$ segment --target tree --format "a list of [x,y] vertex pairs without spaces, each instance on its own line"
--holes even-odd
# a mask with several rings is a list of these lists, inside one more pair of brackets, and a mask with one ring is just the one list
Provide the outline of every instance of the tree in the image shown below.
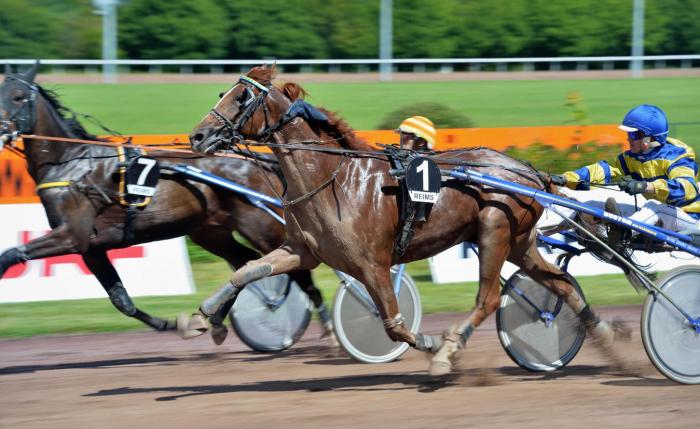
[[621,2],[617,0],[582,0],[574,2],[552,2],[548,0],[532,0],[529,19],[532,26],[534,36],[531,40],[528,51],[534,56],[581,56],[612,55],[626,55],[629,51],[629,42],[631,35],[631,2]]
[[56,21],[60,23],[60,29],[54,36],[61,52],[60,58],[101,58],[101,38],[102,28],[101,17],[95,13],[90,1],[86,0],[63,0],[59,2],[52,0],[34,0],[39,7],[52,13]]
[[394,31],[394,56],[399,58],[448,57],[452,55],[457,45],[457,37],[450,32],[455,17],[454,12],[458,2],[454,0],[443,0],[439,2],[427,2],[419,0],[394,1],[393,27]]
[[675,54],[690,54],[700,52],[700,5],[697,1],[687,0],[647,0],[645,18],[645,54],[652,55]]
[[62,52],[56,37],[60,32],[62,24],[58,16],[50,11],[40,7],[29,7],[24,0],[3,0],[0,10],[0,58],[44,58],[61,57]]
[[271,0],[257,0],[254,4],[233,0],[224,0],[223,5],[228,13],[230,29],[227,36],[228,40],[227,47],[229,58],[284,58],[288,59],[301,58],[325,58],[328,54],[328,44],[321,36],[319,25],[319,1],[289,0],[282,2]]
[[379,53],[379,0],[336,0],[332,2],[324,2],[321,10],[323,17],[317,28],[324,39],[328,41],[329,45],[328,49],[332,58],[376,58]]
[[119,44],[124,57],[135,59],[160,59],[164,58],[193,59],[224,58],[226,53],[225,46],[229,28],[224,12],[214,0],[132,0],[119,8]]
[[533,36],[532,24],[527,20],[531,2],[527,0],[512,0],[507,3],[507,7],[501,9],[498,13],[494,13],[494,3],[485,1],[473,1],[460,3],[455,14],[458,18],[454,32],[458,40],[457,47],[453,55],[457,57],[515,57],[524,55],[529,42]]

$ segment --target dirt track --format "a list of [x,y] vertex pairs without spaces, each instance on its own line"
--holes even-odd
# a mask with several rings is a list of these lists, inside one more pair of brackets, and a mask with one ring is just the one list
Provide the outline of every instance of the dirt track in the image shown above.
[[[184,342],[173,335],[146,332],[81,336],[39,337],[24,340],[0,341],[0,427],[101,428],[146,427],[150,428],[217,427],[264,428],[345,428],[374,427],[403,429],[420,428],[510,427],[518,423],[524,427],[644,427],[698,428],[700,386],[681,386],[669,381],[655,371],[644,353],[638,333],[639,307],[603,308],[604,317],[622,316],[635,330],[632,341],[620,347],[636,374],[616,371],[595,347],[586,344],[570,366],[558,372],[544,375],[525,372],[513,364],[499,346],[492,318],[476,332],[460,359],[458,375],[436,380],[427,375],[424,355],[411,350],[398,362],[376,365],[360,364],[344,357],[326,357],[317,345],[318,329],[313,325],[300,343],[280,355],[251,354],[233,334],[219,349],[206,337]],[[422,330],[437,333],[461,316],[452,314],[425,316]]]

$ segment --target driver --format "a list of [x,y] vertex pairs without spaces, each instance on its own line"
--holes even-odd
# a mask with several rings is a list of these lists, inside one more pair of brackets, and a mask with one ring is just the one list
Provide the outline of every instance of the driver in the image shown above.
[[[609,198],[605,203],[606,211],[629,217],[634,220],[656,225],[675,231],[680,231],[698,228],[700,217],[700,199],[696,177],[699,173],[693,149],[679,140],[667,137],[669,129],[666,114],[656,106],[644,104],[629,110],[618,128],[626,132],[629,148],[610,162],[601,161],[574,171],[568,171],[559,176],[552,176],[553,183],[573,189],[589,191],[591,183],[610,184],[618,181],[620,189],[632,195],[643,195],[647,200],[643,207],[635,213],[623,213],[613,198]],[[613,229],[609,237],[610,244],[618,247],[620,230]]]
[[427,152],[431,151],[435,144],[436,132],[433,122],[428,118],[421,116],[413,116],[402,121],[397,130],[400,135],[400,148],[407,149],[423,152]]

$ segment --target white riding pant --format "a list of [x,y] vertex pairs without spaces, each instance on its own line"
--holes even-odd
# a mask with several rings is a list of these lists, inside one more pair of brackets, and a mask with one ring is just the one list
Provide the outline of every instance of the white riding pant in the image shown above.
[[[677,232],[690,229],[700,229],[700,220],[695,219],[678,207],[671,206],[656,200],[647,200],[642,196],[637,196],[636,201],[634,197],[629,195],[607,190],[583,191],[562,190],[562,194],[574,199],[603,210],[608,197],[613,196],[616,200],[622,216],[638,221],[654,225],[659,225],[664,228]],[[558,206],[558,210],[570,216],[574,216],[574,211]],[[641,204],[641,209],[637,209]]]

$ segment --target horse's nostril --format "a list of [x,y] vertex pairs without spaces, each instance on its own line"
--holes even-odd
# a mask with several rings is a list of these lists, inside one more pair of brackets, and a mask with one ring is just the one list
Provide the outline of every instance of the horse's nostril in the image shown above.
[[204,135],[201,133],[197,133],[197,134],[192,135],[191,140],[198,143],[204,140]]

